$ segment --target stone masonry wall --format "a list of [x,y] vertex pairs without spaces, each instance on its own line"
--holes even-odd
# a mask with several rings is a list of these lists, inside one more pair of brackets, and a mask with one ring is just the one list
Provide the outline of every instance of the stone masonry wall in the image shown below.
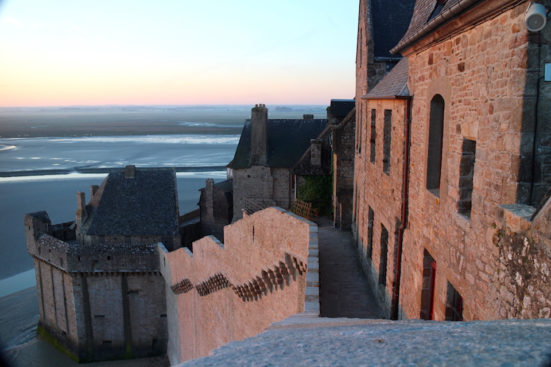
[[[357,125],[357,150],[355,158],[355,174],[357,198],[356,234],[359,258],[373,290],[389,318],[393,282],[395,281],[395,249],[396,243],[395,234],[398,229],[401,210],[401,197],[403,170],[403,132],[406,115],[407,102],[403,100],[392,100],[365,100],[361,102],[363,106],[363,112]],[[384,114],[385,110],[392,110],[391,131],[390,168],[389,175],[383,172],[383,142]],[[388,232],[388,243],[386,257],[386,278],[383,283],[379,276],[381,268],[381,243],[382,225]],[[375,147],[375,162],[371,161],[371,145],[372,137],[371,118],[373,108],[376,112]],[[374,214],[372,223],[370,223],[369,212],[370,207]]]
[[159,250],[162,272],[167,285],[169,340],[168,356],[172,364],[210,354],[213,349],[233,340],[243,339],[257,334],[274,322],[303,311],[305,296],[305,274],[308,255],[308,245],[312,239],[317,239],[317,226],[312,223],[278,208],[267,208],[225,227],[225,244],[220,243],[213,237],[206,237],[193,243],[193,252],[183,249],[168,253],[161,246]]
[[[442,321],[445,317],[448,281],[463,298],[463,316],[464,320],[504,318],[514,314],[513,310],[503,311],[501,301],[490,296],[495,285],[494,275],[498,273],[503,252],[493,241],[497,225],[501,220],[501,205],[522,202],[521,180],[526,151],[532,152],[529,126],[533,126],[533,112],[527,105],[533,97],[533,89],[536,81],[527,71],[534,60],[534,54],[525,25],[524,13],[529,4],[524,2],[474,27],[427,48],[409,54],[409,88],[414,96],[412,127],[409,227],[405,234],[403,271],[401,285],[401,304],[404,312],[403,317],[418,318],[420,314],[424,250],[428,251],[436,263],[434,303],[434,318]],[[441,178],[438,195],[426,189],[430,104],[432,98],[439,93],[445,101]],[[460,199],[460,165],[464,138],[476,141],[471,217],[457,213]]]
[[167,340],[166,319],[166,304],[163,279],[158,271],[158,257],[152,246],[134,246],[98,244],[94,246],[62,241],[49,235],[51,225],[46,213],[36,213],[25,216],[27,249],[34,260],[40,316],[39,332],[53,338],[79,361],[141,357],[165,353]]
[[286,209],[290,208],[290,188],[291,184],[290,177],[290,170],[282,168],[273,168],[261,166],[253,166],[247,169],[235,169],[233,172],[233,200],[234,220],[241,218],[241,211],[247,207],[246,200],[259,203],[265,207],[270,206],[279,206]]
[[346,122],[343,122],[344,126],[335,128],[332,135],[333,147],[333,186],[334,190],[333,203],[334,225],[343,229],[349,229],[351,224],[352,218],[353,185],[354,177],[354,160],[355,138],[356,123],[355,116]]

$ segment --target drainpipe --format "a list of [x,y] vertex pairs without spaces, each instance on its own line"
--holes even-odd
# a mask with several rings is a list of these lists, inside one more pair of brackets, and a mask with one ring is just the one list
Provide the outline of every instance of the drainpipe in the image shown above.
[[532,155],[531,178],[531,182],[529,196],[529,200],[528,204],[537,208],[539,203],[534,202],[534,191],[536,183],[535,179],[536,175],[537,144],[538,128],[538,113],[539,107],[540,89],[540,85],[541,79],[545,77],[540,75],[542,66],[541,59],[541,50],[542,46],[541,39],[541,33],[537,33],[538,47],[538,76],[536,88],[536,97],[534,109],[535,109],[534,132],[533,140],[532,145]]
[[408,223],[408,211],[410,164],[411,121],[412,99],[409,96],[406,100],[406,120],[404,126],[404,142],[403,151],[404,151],[402,183],[401,203],[400,226],[398,230],[398,242],[396,258],[395,279],[393,286],[392,302],[391,315],[391,319],[397,320],[399,315],[399,298],[401,275],[402,254],[404,233]]

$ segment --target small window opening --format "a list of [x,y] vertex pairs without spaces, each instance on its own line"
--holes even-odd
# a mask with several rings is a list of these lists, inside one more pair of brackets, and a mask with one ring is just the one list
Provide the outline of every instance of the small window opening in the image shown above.
[[439,15],[443,8],[446,3],[446,0],[437,0],[437,3],[427,22],[429,22],[438,15]]
[[372,259],[373,239],[373,235],[374,217],[374,213],[373,209],[369,206],[368,217],[368,238],[367,251],[366,255],[368,259]]
[[444,100],[441,95],[436,94],[431,101],[430,113],[429,134],[428,148],[427,169],[426,188],[439,197],[440,194],[440,183],[441,177],[442,155],[443,135],[444,115],[444,111],[445,105]]
[[447,293],[446,312],[445,316],[447,321],[463,321],[463,299],[456,289],[453,286],[449,281],[447,287]]
[[386,286],[387,263],[388,241],[388,232],[384,225],[381,224],[381,251],[380,255],[379,274],[379,284],[385,286]]
[[371,112],[371,124],[370,145],[370,159],[371,163],[374,163],[376,158],[376,109],[372,109]]
[[459,180],[459,200],[457,204],[459,213],[469,218],[471,217],[472,199],[473,185],[476,150],[476,141],[467,139],[463,139],[462,154],[460,165]]
[[390,171],[391,143],[392,119],[392,110],[384,110],[384,127],[383,136],[384,134],[383,143],[383,171],[388,175]]
[[424,252],[423,269],[422,292],[421,297],[421,307],[420,318],[426,320],[433,320],[434,314],[434,307],[435,284],[436,266],[436,262],[429,253],[425,250]]

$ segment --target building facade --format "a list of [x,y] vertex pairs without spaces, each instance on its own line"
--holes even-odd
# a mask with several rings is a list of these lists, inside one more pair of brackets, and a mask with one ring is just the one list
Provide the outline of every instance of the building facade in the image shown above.
[[58,345],[80,362],[99,360],[142,357],[165,354],[167,342],[166,303],[163,279],[160,272],[156,243],[162,242],[171,249],[180,248],[180,237],[178,231],[178,206],[175,171],[171,169],[136,169],[133,165],[110,173],[101,186],[92,186],[90,201],[86,204],[84,193],[78,193],[76,221],[52,225],[46,211],[25,215],[27,249],[34,262],[40,314],[39,333]]
[[314,119],[312,115],[306,115],[301,119],[268,119],[268,109],[262,103],[252,108],[251,119],[246,121],[233,160],[228,164],[233,182],[233,220],[241,218],[243,210],[253,212],[271,206],[278,206],[285,209],[289,209],[292,201],[292,195],[294,191],[292,169],[309,147],[312,139],[316,139],[325,127],[327,120],[323,119]]
[[[544,71],[551,49],[551,28],[549,24],[540,32],[528,32],[525,13],[532,3],[527,1],[441,1],[417,0],[408,31],[392,52],[401,53],[405,59],[370,92],[363,95],[356,133],[357,145],[355,175],[356,214],[354,227],[364,266],[390,317],[444,320],[461,320],[550,317],[551,304],[549,274],[551,268],[549,198],[551,167],[547,163],[551,154],[550,133],[551,83],[545,82]],[[549,11],[550,1],[541,1]]]

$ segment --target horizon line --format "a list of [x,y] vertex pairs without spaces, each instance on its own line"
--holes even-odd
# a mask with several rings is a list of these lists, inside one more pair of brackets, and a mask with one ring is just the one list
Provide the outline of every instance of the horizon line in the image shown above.
[[[38,105],[4,106],[0,106],[0,109],[34,108],[76,108],[109,107],[215,107],[238,106],[253,106],[259,103],[219,104],[210,104],[204,103],[206,104],[109,104],[87,105],[82,105],[78,104],[74,105]],[[274,103],[262,103],[268,106],[328,106],[333,99],[330,99],[328,104],[318,104],[314,103],[308,104],[304,104],[296,103],[298,104]]]

